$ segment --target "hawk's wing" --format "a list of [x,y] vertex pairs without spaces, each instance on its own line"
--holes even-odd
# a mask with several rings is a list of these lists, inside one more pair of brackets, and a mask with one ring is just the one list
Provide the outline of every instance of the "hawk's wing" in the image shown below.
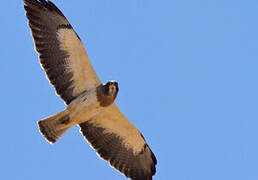
[[89,121],[79,124],[82,133],[88,141],[101,157],[106,160],[110,162],[110,164],[118,170],[123,173],[128,177],[134,180],[151,180],[156,171],[155,166],[157,162],[155,157],[148,145],[146,143],[143,137],[136,127],[130,123],[127,119],[120,111],[117,106],[113,102],[104,112],[100,114],[96,117]]
[[99,84],[100,82],[91,64],[84,47],[78,36],[70,24],[62,13],[52,2],[43,0],[38,1],[36,0],[24,0],[25,4],[26,15],[29,20],[29,26],[31,29],[34,40],[35,47],[39,54],[40,61],[51,83],[55,86],[56,91],[67,104],[68,104],[80,94],[91,86]]

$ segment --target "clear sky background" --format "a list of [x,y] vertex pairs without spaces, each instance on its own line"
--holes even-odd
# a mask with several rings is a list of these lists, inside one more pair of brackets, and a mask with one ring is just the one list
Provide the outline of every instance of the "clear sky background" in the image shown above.
[[[254,0],[158,0],[103,0],[65,1],[55,0],[54,2],[63,12],[75,29],[85,45],[93,66],[103,82],[112,79],[119,81],[120,91],[116,101],[121,110],[136,127],[142,132],[157,158],[158,162],[155,180],[258,180],[258,37],[258,1]],[[97,156],[80,134],[77,127],[73,127],[54,145],[48,144],[38,131],[37,121],[64,109],[65,105],[55,93],[53,87],[49,85],[44,73],[40,66],[24,13],[22,0],[9,1],[1,1],[0,12],[1,27],[0,60],[1,101],[0,152],[0,179],[23,180],[70,179],[117,180],[126,179]]]

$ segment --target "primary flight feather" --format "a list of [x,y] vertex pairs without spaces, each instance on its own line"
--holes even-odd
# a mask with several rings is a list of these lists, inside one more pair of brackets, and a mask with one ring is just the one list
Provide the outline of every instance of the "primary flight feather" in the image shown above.
[[54,86],[57,93],[67,104],[67,108],[61,112],[38,122],[39,128],[41,133],[50,143],[54,143],[66,132],[74,125],[79,125],[82,134],[102,158],[108,161],[114,167],[127,177],[133,180],[151,180],[156,171],[156,159],[154,155],[142,135],[135,126],[131,124],[114,103],[118,92],[118,83],[113,81],[102,84],[95,72],[91,64],[84,47],[79,37],[63,14],[51,1],[39,0],[24,0],[26,13],[29,23],[37,52],[39,53],[40,62],[45,71],[50,83]]

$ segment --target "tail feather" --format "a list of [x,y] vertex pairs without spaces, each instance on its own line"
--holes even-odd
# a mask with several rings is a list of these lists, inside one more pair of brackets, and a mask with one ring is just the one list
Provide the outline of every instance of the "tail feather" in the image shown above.
[[69,115],[66,111],[64,111],[57,114],[42,120],[38,121],[38,125],[41,133],[46,139],[48,141],[51,143],[55,143],[63,134],[65,134],[71,126]]

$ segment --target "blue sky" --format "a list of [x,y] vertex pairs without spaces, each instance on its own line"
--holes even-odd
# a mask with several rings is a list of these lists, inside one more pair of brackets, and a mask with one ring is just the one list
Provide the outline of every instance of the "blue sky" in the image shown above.
[[[116,101],[121,110],[144,135],[158,160],[156,180],[229,180],[258,180],[258,174],[258,110],[258,49],[258,1],[252,0],[185,0],[181,1],[165,0],[137,0],[123,1],[119,0],[77,1],[57,1],[53,1],[61,9],[83,41],[95,69],[103,82],[112,79],[119,81],[120,91]],[[76,179],[95,179],[116,180],[125,179],[121,174],[109,167],[108,163],[99,159],[78,131],[78,127],[74,127],[54,145],[48,144],[39,133],[36,121],[63,110],[65,106],[49,84],[39,63],[24,13],[23,2],[19,1],[2,1],[0,9],[1,29],[0,57],[1,97],[1,123],[0,130],[1,144],[0,179],[23,179],[30,180],[61,179],[65,180]]]

